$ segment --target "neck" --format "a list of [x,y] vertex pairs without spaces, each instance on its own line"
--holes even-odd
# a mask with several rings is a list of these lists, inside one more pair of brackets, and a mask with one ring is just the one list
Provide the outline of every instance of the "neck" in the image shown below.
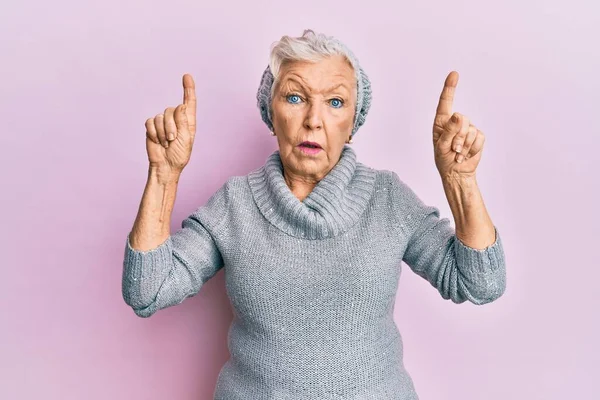
[[267,160],[265,164],[248,175],[248,180],[256,203],[261,212],[270,223],[292,236],[308,239],[322,239],[340,235],[356,223],[367,206],[374,190],[375,170],[357,162],[354,150],[349,147],[345,147],[337,164],[309,190],[308,184],[298,186],[297,180],[290,186],[286,181],[279,152],[275,151]]
[[302,202],[312,191],[319,181],[312,181],[304,179],[301,177],[294,177],[290,175],[284,167],[283,172],[285,181],[291,192]]

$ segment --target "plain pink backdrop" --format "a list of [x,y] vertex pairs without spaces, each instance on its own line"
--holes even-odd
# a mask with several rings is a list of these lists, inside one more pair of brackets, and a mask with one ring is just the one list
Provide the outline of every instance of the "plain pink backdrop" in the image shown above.
[[440,207],[443,216],[452,218],[434,162],[431,141],[432,119],[444,79],[452,69],[460,73],[454,110],[467,115],[487,136],[477,177],[490,215],[502,234],[507,262],[507,291],[498,301],[482,306],[444,301],[434,288],[404,265],[394,314],[405,344],[405,363],[423,400],[600,399],[599,251],[599,78],[600,8],[592,1],[431,1],[421,2],[335,1],[91,1],[11,2],[0,5],[0,108],[2,131],[1,262],[0,399],[162,399],[211,400],[218,372],[228,357],[226,337],[232,315],[221,270],[195,297],[146,319],[137,318],[120,296],[124,243],[137,211],[147,175],[144,120],[182,101],[181,76],[190,72],[197,82],[199,128],[192,158],[180,182],[172,229],[200,205],[231,175],[243,175],[262,164],[276,146],[257,110],[255,94],[272,42],[287,34],[297,36],[307,27],[341,38],[355,52],[372,81],[374,99],[369,116],[352,144],[362,162],[375,168],[395,170],[426,202]]

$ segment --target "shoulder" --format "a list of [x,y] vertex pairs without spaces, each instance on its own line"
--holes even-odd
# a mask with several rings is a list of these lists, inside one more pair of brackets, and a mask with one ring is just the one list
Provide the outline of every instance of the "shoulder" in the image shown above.
[[386,185],[390,185],[399,180],[398,175],[393,171],[385,169],[377,169],[370,166],[359,161],[356,161],[356,170],[355,175],[362,178],[364,176],[374,176],[375,186]]
[[403,185],[404,183],[400,178],[396,172],[391,170],[385,169],[377,169],[363,163],[357,161],[357,171],[368,171],[375,176],[375,180],[376,184],[380,185],[395,186]]
[[235,207],[236,202],[245,196],[244,192],[246,185],[246,176],[229,176],[224,182],[208,199],[206,203],[196,209],[192,216],[198,219],[208,228],[214,231],[220,228],[224,221],[228,219],[228,215]]
[[247,190],[247,176],[235,175],[227,178],[224,182],[215,192],[208,200],[207,205],[209,204],[221,202],[226,202],[230,205],[235,200],[239,192]]
[[364,164],[360,162],[357,162],[357,168],[365,170],[370,170],[375,176],[375,183],[376,189],[389,191],[390,195],[400,196],[412,200],[419,200],[416,194],[406,182],[394,171],[386,169],[376,169]]
[[410,187],[408,183],[404,180],[394,171],[383,169],[377,170],[377,182],[379,182],[379,188],[383,187],[388,194],[389,201],[392,202],[391,208],[401,214],[427,214],[433,212],[438,212],[436,207],[426,204],[416,192]]
[[416,196],[416,194],[410,186],[394,171],[382,169],[383,170],[378,170],[379,180],[390,188],[394,194],[402,196]]
[[395,171],[384,169],[374,169],[376,177],[376,182],[379,186],[383,186],[395,192],[401,192],[406,191],[411,189],[399,176]]

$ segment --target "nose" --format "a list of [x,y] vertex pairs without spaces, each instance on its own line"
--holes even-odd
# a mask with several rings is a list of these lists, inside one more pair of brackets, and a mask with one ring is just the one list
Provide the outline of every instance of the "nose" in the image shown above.
[[321,105],[316,102],[312,102],[309,106],[305,118],[304,125],[307,130],[320,130],[323,126],[322,113],[322,109]]

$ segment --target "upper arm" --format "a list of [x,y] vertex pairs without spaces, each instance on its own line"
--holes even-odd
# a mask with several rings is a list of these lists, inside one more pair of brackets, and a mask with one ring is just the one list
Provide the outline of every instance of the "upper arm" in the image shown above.
[[439,208],[425,204],[415,192],[393,172],[395,194],[394,198],[397,217],[406,228],[404,229],[405,235],[403,239],[405,243],[405,248],[402,260],[418,275],[428,280],[432,285],[441,290],[442,296],[452,281],[450,276],[446,275],[442,268],[444,261],[449,255],[453,236],[455,232],[448,218],[441,218]]
[[456,303],[461,303],[468,300],[475,304],[483,304],[498,298],[505,291],[505,265],[504,254],[498,231],[495,226],[496,241],[485,249],[474,249],[467,246],[458,239],[449,218],[441,218],[439,208],[424,203],[411,188],[399,179],[397,174],[394,178],[396,186],[396,199],[398,203],[395,209],[400,219],[408,226],[405,251],[402,259],[415,273],[429,281],[438,291],[444,299],[449,299]]

